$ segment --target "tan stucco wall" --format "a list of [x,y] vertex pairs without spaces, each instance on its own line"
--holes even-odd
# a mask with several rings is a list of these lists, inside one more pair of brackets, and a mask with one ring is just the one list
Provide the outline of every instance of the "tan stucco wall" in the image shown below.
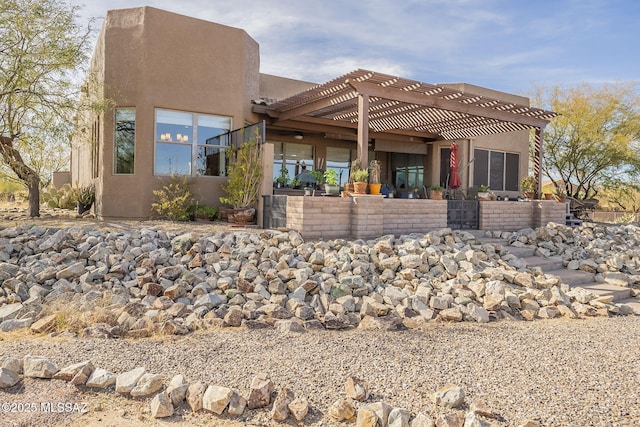
[[[154,131],[155,109],[160,108],[232,117],[232,128],[241,127],[255,119],[251,109],[251,101],[259,96],[259,46],[245,31],[148,7],[108,11],[99,50],[104,49],[104,62],[106,70],[104,77],[106,97],[114,100],[118,107],[136,107],[136,130],[135,173],[131,175],[117,175],[113,173],[113,143],[114,111],[105,114],[101,170],[101,196],[104,204],[98,207],[98,215],[104,217],[149,217],[153,197],[152,190],[160,187],[166,179],[154,176]],[[227,178],[211,177],[199,177],[195,184],[196,198],[202,203],[218,205],[221,194],[220,184]]]

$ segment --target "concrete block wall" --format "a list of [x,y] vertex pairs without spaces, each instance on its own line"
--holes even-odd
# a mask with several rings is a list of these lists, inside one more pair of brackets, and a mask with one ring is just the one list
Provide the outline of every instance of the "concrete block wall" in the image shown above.
[[423,233],[433,230],[447,227],[447,200],[413,199],[383,199],[382,204],[384,213],[383,230],[383,234],[397,234]]
[[543,226],[550,222],[562,224],[566,224],[566,204],[553,201],[540,200],[542,201],[533,201],[533,224],[534,227],[538,227]]
[[385,211],[382,203],[384,199],[382,195],[353,195],[351,198],[351,237],[359,238],[377,237],[383,235],[383,227],[385,220]]
[[480,221],[479,228],[482,230],[498,230],[511,231],[533,226],[533,217],[532,202],[510,201],[480,201]]
[[350,198],[328,197],[287,196],[287,219],[286,223],[288,228],[300,231],[303,237],[307,239],[349,237],[351,234],[351,206],[352,202]]
[[480,221],[479,228],[483,230],[501,230],[510,231],[530,227],[536,228],[545,225],[549,222],[554,222],[564,224],[565,220],[566,208],[565,204],[553,201],[539,200],[525,202],[485,201],[480,201]]

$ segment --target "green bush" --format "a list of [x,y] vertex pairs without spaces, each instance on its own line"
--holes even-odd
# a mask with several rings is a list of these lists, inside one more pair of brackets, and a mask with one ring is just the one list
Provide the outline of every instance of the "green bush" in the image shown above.
[[163,217],[173,221],[187,221],[191,219],[193,215],[193,208],[191,208],[194,202],[192,192],[193,181],[189,179],[185,176],[181,178],[172,176],[169,184],[163,186],[162,189],[153,191],[155,201],[153,202],[151,207],[153,211]]
[[213,221],[219,218],[219,212],[217,208],[213,206],[205,205],[198,205],[192,206],[193,216],[196,218],[205,218]]
[[60,189],[56,189],[53,185],[41,191],[41,195],[42,201],[52,208],[68,209],[72,209],[76,208],[77,198],[76,190],[69,184],[65,184]]

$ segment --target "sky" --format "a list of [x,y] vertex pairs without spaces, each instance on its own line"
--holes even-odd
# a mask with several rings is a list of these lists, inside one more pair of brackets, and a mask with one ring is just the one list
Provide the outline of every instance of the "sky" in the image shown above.
[[446,83],[463,82],[522,95],[530,94],[534,86],[571,86],[583,83],[598,84],[620,81],[640,81],[640,55],[637,50],[640,39],[640,1],[633,0],[304,0],[90,0],[81,8],[82,19],[95,18],[95,25],[99,30],[107,10],[146,5],[243,29],[260,45],[260,72],[318,83],[323,83],[359,68],[366,69],[429,83]]

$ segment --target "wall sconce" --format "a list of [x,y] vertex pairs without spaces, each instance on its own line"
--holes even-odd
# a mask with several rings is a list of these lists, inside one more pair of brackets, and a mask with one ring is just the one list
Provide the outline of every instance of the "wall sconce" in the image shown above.
[[295,132],[294,137],[295,140],[303,140],[304,137],[302,132]]

